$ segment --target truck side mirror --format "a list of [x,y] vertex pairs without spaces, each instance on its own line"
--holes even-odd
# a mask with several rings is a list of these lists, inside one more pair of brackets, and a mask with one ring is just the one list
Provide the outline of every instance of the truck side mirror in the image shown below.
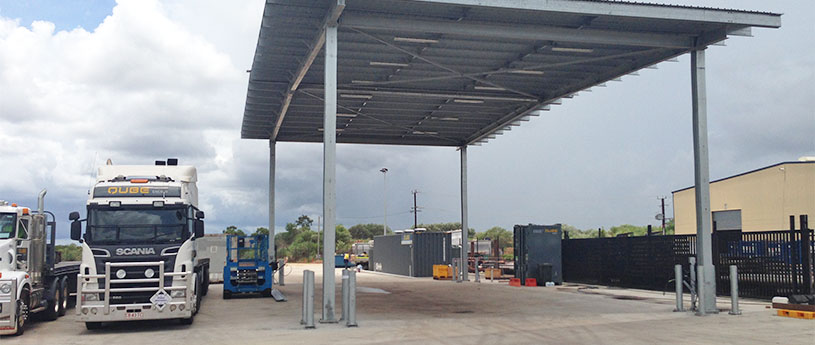
[[205,215],[203,211],[198,210],[197,212],[196,210],[195,217],[197,219],[204,219],[205,217]]
[[73,220],[71,224],[71,232],[70,236],[72,240],[77,241],[79,241],[81,237],[81,222],[77,220]]
[[199,220],[195,220],[194,229],[194,237],[197,238],[204,237],[205,230],[204,229],[204,223],[202,220],[198,219]]
[[75,221],[79,219],[80,217],[79,213],[77,212],[71,212],[69,215],[69,220],[71,221]]

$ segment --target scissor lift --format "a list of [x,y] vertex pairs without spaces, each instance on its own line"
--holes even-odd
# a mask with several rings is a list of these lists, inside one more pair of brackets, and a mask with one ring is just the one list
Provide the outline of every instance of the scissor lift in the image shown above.
[[268,260],[268,235],[241,236],[235,235],[228,235],[226,239],[227,251],[226,263],[224,270],[223,298],[228,299],[237,293],[259,293],[263,296],[268,297],[272,296],[272,288],[274,267]]

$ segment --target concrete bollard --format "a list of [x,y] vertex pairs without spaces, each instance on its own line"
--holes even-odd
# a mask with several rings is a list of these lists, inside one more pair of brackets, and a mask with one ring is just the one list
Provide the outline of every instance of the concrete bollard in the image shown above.
[[683,283],[682,266],[679,264],[675,265],[676,299],[676,307],[673,312],[684,312],[683,299]]
[[697,288],[697,301],[699,301],[699,307],[697,308],[696,315],[698,316],[702,316],[706,315],[706,312],[702,306],[702,302],[704,298],[703,292],[704,276],[704,266],[697,266],[697,271],[696,269],[697,277],[696,281],[698,285]]
[[474,262],[475,266],[475,282],[480,282],[480,280],[479,267],[478,269],[479,263],[477,257]]
[[280,259],[278,266],[278,280],[279,286],[285,286],[284,279],[284,271],[285,261],[281,260]]
[[731,297],[731,309],[729,313],[731,315],[741,315],[741,312],[739,308],[738,295],[738,280],[737,265],[730,265],[729,268],[730,277]]
[[689,278],[690,282],[689,283],[691,291],[691,311],[695,311],[697,308],[698,295],[696,293],[696,269],[695,271],[696,265],[696,257],[689,257]]
[[[356,271],[350,271],[348,278],[348,305],[347,320],[346,327],[357,327],[358,325],[356,321]],[[345,311],[345,309],[342,310]]]
[[349,270],[345,268],[342,272],[341,294],[342,298],[342,312],[341,316],[340,321],[344,320],[348,320],[348,312],[349,306],[348,308],[349,298]]
[[314,317],[314,272],[309,270],[304,270],[304,282],[303,309],[303,323],[307,329],[315,328]]

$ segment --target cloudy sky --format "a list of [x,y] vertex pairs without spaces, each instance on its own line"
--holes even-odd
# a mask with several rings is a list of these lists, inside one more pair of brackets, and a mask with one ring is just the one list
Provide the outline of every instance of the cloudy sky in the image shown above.
[[[264,1],[174,0],[122,0],[32,1],[0,0],[0,198],[34,206],[39,189],[48,188],[47,206],[63,221],[71,210],[83,210],[96,167],[109,158],[116,164],[145,164],[171,156],[198,167],[202,209],[207,212],[208,232],[218,232],[230,223],[246,229],[267,225],[268,142],[239,139],[247,83]],[[654,224],[660,197],[693,184],[689,56],[685,57],[578,96],[487,144],[469,149],[470,225],[478,230],[522,223],[568,223],[585,229],[622,224]],[[753,29],[754,38],[732,37],[725,47],[711,47],[707,55],[707,76],[711,179],[715,179],[815,153],[815,26],[811,21],[815,1],[671,0],[675,3],[758,10],[784,13],[781,30]],[[411,189],[419,189],[420,222],[458,221],[460,209],[458,184],[459,154],[452,148],[340,145],[338,149],[338,223],[348,225],[382,221],[383,183],[379,168],[388,167],[388,224],[395,229],[413,225]],[[278,144],[277,229],[304,213],[315,218],[321,211],[321,144]],[[66,222],[60,224],[62,237],[68,237]]]

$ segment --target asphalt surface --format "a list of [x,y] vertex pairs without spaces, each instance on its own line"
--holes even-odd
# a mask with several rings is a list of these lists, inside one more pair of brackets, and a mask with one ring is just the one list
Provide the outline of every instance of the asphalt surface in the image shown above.
[[[358,273],[357,316],[359,327],[346,327],[344,323],[332,324],[317,323],[316,329],[306,329],[300,324],[301,314],[302,271],[307,268],[316,272],[315,321],[321,317],[321,265],[291,264],[287,269],[286,286],[277,286],[288,298],[288,302],[276,302],[270,298],[251,296],[222,300],[221,285],[211,285],[202,308],[193,325],[185,326],[174,320],[129,322],[105,325],[102,330],[88,331],[75,317],[72,309],[67,316],[52,322],[33,321],[22,337],[0,337],[0,344],[244,344],[362,344],[385,343],[426,344],[648,344],[815,344],[815,320],[794,319],[775,316],[775,311],[767,308],[770,302],[742,300],[741,304],[743,315],[734,316],[723,313],[698,318],[689,312],[674,312],[674,295],[657,292],[576,285],[553,287],[511,287],[505,282],[467,282],[435,281],[429,278],[410,278],[367,272]],[[340,308],[339,284],[337,290],[337,319]],[[720,299],[720,308],[728,308],[727,299]],[[336,282],[341,281],[338,269]]]

